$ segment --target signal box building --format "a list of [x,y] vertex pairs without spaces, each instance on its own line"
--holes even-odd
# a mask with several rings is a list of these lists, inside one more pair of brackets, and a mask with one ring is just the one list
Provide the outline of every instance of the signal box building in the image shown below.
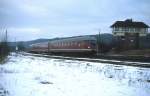
[[140,39],[141,36],[145,36],[147,35],[149,26],[147,25],[143,22],[138,22],[132,20],[132,19],[128,19],[124,21],[117,21],[112,25],[111,26],[113,35],[116,37],[118,42],[117,42],[120,47],[120,48],[125,49],[138,49],[140,44],[139,45]]

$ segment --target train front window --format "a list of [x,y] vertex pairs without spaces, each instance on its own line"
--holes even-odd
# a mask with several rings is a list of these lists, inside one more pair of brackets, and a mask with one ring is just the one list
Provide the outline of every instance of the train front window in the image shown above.
[[96,41],[94,40],[90,40],[90,44],[94,46],[96,46]]

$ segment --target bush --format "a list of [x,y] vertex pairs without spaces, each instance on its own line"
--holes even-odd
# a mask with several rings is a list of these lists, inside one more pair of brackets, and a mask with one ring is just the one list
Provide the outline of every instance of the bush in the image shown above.
[[1,42],[0,45],[0,62],[4,60],[9,54],[9,47],[7,42]]

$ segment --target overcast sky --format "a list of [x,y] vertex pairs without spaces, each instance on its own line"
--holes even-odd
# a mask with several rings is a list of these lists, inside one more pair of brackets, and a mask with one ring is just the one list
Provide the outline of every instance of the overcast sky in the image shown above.
[[66,36],[70,36],[83,35],[94,34],[98,33],[99,28],[100,29],[102,33],[111,33],[110,27],[115,21],[120,20],[124,20],[128,18],[132,18],[134,20],[138,21],[142,21],[149,25],[150,25],[150,0],[0,0],[0,31],[5,31],[3,30],[7,28],[9,35],[9,39],[14,42],[15,38],[19,41],[24,41],[31,40],[39,38],[50,38]]

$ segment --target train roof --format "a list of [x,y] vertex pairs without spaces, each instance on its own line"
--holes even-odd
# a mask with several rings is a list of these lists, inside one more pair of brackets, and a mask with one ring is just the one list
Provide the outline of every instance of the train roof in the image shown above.
[[64,42],[71,42],[78,41],[76,42],[81,41],[91,40],[96,41],[96,40],[95,36],[91,36],[87,35],[88,36],[76,36],[72,37],[60,38],[56,40],[49,41],[45,42],[35,43],[30,45],[30,47],[32,47],[43,46],[48,45],[49,42],[51,43]]
[[30,45],[30,47],[37,46],[45,45],[46,44],[47,46],[48,42],[42,42],[40,43],[35,43]]
[[75,36],[77,37],[72,37],[62,38],[57,40],[49,41],[53,43],[58,42],[67,42],[80,41],[93,40],[95,41],[97,39],[93,36]]

